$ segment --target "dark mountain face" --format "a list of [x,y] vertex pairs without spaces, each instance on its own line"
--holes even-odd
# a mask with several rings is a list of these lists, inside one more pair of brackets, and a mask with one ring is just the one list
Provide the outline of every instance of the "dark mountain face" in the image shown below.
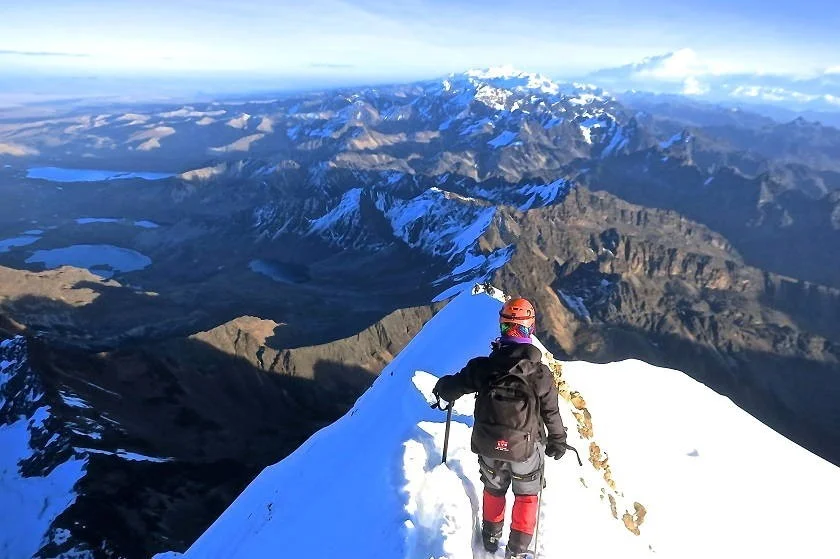
[[692,162],[694,155],[689,148],[684,152],[662,157],[658,151],[639,152],[624,158],[600,162],[588,176],[582,178],[580,182],[612,193],[629,201],[649,207],[670,208],[723,234],[743,256],[746,262],[770,271],[836,287],[840,286],[840,268],[830,259],[825,258],[825,247],[837,240],[839,231],[836,225],[837,200],[836,191],[827,192],[824,182],[808,180],[816,174],[808,170],[808,179],[793,174],[785,176],[767,173],[751,177],[731,168],[723,168],[713,174],[704,173]]
[[[28,296],[26,318],[46,329],[27,343],[24,337],[11,338],[14,324],[7,324],[2,337],[0,387],[0,435],[29,426],[26,443],[6,450],[21,454],[21,461],[10,466],[17,474],[3,480],[13,484],[23,477],[40,477],[50,490],[45,496],[24,493],[24,499],[42,499],[64,505],[43,525],[46,532],[31,552],[45,558],[72,552],[91,557],[147,557],[168,547],[186,548],[261,469],[288,455],[312,434],[344,414],[384,367],[432,315],[436,307],[409,308],[395,312],[351,337],[318,346],[295,348],[274,340],[283,329],[277,322],[245,316],[185,338],[174,334],[157,340],[136,338],[108,350],[91,351],[81,341],[60,335],[83,325],[75,308],[52,298]],[[54,287],[63,290],[67,300],[92,306],[105,305],[97,314],[107,319],[111,310],[88,288],[70,287],[57,272],[27,281],[30,289],[47,295]],[[63,325],[45,325],[46,317],[65,317]],[[77,475],[63,485],[55,481],[65,479],[70,471]]]
[[[832,162],[839,143],[832,129],[800,122],[780,126],[747,114],[630,110],[596,88],[559,86],[535,75],[473,72],[434,82],[303,95],[265,102],[219,103],[179,107],[103,107],[94,114],[61,115],[46,121],[0,122],[0,143],[20,154],[0,159],[0,191],[7,210],[0,224],[0,325],[6,338],[21,334],[27,366],[16,370],[17,383],[37,383],[51,407],[62,451],[54,453],[55,462],[86,461],[86,473],[75,485],[76,499],[52,521],[43,544],[105,557],[148,557],[152,552],[186,547],[260,469],[284,457],[316,430],[341,416],[438,307],[428,302],[487,279],[508,291],[536,299],[541,335],[557,355],[603,361],[635,357],[685,371],[730,397],[767,424],[838,464],[834,434],[840,426],[834,403],[840,390],[840,268],[827,255],[840,238],[840,185]],[[171,178],[61,183],[27,178],[27,168],[48,166],[179,173]],[[104,245],[149,259],[145,266],[128,272],[109,259],[108,280],[77,267],[103,271]],[[98,439],[66,432],[75,408],[97,424]],[[87,260],[60,261],[67,250],[83,251]],[[90,407],[67,408],[63,392]],[[56,547],[43,547],[41,557],[53,557]],[[129,460],[126,453],[154,460]]]
[[782,277],[747,265],[724,237],[675,213],[634,206],[603,192],[593,193],[580,186],[559,205],[505,217],[521,240],[509,265],[497,272],[496,282],[509,291],[533,293],[543,314],[542,328],[562,352],[577,359],[600,361],[636,358],[682,370],[724,394],[785,435],[836,462],[839,457],[832,433],[840,420],[834,406],[838,393],[840,291]]

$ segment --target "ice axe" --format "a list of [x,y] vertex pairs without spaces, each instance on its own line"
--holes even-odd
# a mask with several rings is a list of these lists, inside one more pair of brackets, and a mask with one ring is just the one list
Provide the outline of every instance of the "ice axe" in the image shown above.
[[576,448],[566,443],[563,443],[563,447],[574,452],[577,458],[577,459],[579,466],[583,466],[579,453]]
[[[442,464],[446,464],[448,448],[448,443],[450,431],[451,419],[453,406],[453,402],[448,402],[446,407],[447,415],[445,430],[444,442],[442,454]],[[437,401],[430,406],[434,409],[444,409],[441,405],[440,397],[435,394]]]

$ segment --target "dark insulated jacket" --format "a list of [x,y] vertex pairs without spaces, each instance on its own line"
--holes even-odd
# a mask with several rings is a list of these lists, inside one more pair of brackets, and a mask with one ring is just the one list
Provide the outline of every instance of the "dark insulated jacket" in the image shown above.
[[559,412],[558,393],[551,371],[540,361],[542,354],[538,348],[530,344],[496,344],[490,356],[471,359],[459,373],[442,377],[437,384],[438,393],[442,399],[451,402],[468,393],[478,392],[481,387],[488,385],[493,377],[509,370],[518,362],[523,362],[521,368],[524,376],[531,382],[540,405],[540,440],[546,442],[546,437],[562,443],[566,441],[566,431]]

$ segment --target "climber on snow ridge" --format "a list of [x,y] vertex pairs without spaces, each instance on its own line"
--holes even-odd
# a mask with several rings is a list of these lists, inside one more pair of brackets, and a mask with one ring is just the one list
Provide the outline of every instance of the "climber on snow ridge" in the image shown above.
[[490,356],[472,358],[459,373],[440,378],[432,393],[451,403],[467,393],[477,393],[471,443],[472,451],[477,454],[481,477],[484,484],[482,538],[485,549],[493,553],[498,549],[504,523],[505,499],[508,488],[512,485],[515,498],[506,553],[507,558],[524,557],[532,540],[537,521],[538,497],[544,485],[544,456],[560,459],[566,451],[566,431],[559,413],[558,393],[551,371],[541,361],[542,353],[530,341],[535,328],[535,313],[533,305],[525,299],[518,298],[507,301],[500,312],[501,336],[492,343]]

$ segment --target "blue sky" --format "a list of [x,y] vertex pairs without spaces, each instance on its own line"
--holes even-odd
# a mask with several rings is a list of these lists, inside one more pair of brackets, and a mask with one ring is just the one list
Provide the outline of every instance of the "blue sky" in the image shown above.
[[235,0],[33,0],[6,2],[0,8],[0,70],[140,75],[241,73],[253,76],[282,76],[316,80],[328,76],[336,80],[397,79],[435,76],[468,68],[507,64],[557,77],[577,76],[596,69],[631,63],[646,57],[688,47],[722,72],[749,71],[790,74],[815,72],[840,65],[840,7],[832,0],[802,2],[697,0],[690,4],[669,0],[574,2],[556,0],[506,1],[421,0],[393,1],[365,0]]

